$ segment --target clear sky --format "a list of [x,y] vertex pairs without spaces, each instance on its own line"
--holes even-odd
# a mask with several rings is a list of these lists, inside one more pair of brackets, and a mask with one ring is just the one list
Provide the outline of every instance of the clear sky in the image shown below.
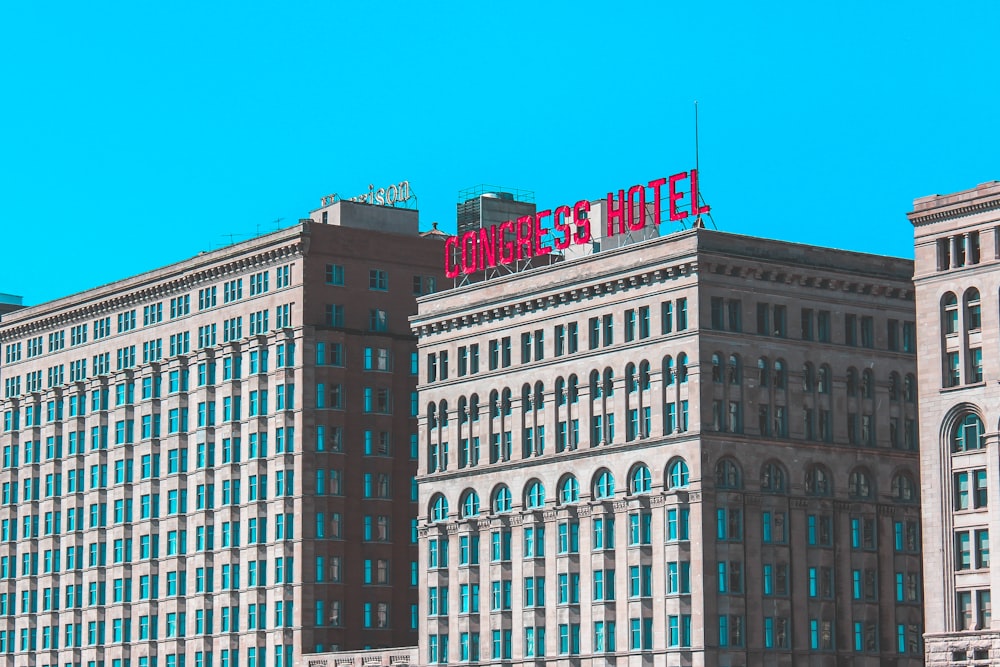
[[701,189],[721,230],[911,258],[913,233],[905,217],[915,197],[957,191],[1000,177],[1000,2],[904,2],[544,2],[299,2],[49,3],[10,1],[0,8],[0,288],[36,304],[163,265],[304,217],[329,193],[352,194],[407,179],[418,196],[422,225],[454,230],[457,191],[482,182],[531,189],[542,207],[605,196],[608,191],[688,169],[694,164],[693,101],[699,100]]

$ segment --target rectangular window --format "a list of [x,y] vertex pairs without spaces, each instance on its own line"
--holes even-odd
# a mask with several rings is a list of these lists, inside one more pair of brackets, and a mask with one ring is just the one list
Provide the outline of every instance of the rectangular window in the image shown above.
[[801,336],[802,340],[811,341],[814,337],[813,320],[814,322],[813,309],[803,308],[801,311]]
[[327,284],[331,285],[344,286],[344,268],[342,265],[334,264],[327,264],[325,272]]
[[982,348],[969,348],[969,366],[968,373],[969,375],[968,382],[973,383],[978,383],[983,381],[983,367]]
[[711,297],[710,302],[710,325],[713,330],[724,330],[724,301],[722,297]]
[[385,270],[377,269],[369,269],[369,289],[372,290],[386,291],[388,289],[387,282],[387,273]]
[[845,317],[845,344],[851,346],[857,346],[858,342],[857,333],[857,316],[852,314],[847,314]]
[[380,309],[369,309],[369,317],[368,330],[374,332],[383,332],[388,331],[388,315],[387,311]]
[[325,323],[331,327],[344,327],[344,306],[339,304],[327,304],[325,308]]
[[951,387],[961,385],[960,357],[958,351],[946,353],[945,386]]
[[862,316],[861,321],[861,344],[863,347],[870,348],[874,348],[874,319],[870,316]]

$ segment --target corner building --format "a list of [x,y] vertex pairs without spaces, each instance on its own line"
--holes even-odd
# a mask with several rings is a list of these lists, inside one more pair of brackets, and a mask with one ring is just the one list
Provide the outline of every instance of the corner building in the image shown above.
[[13,667],[284,667],[313,652],[416,642],[416,542],[411,538],[416,460],[415,343],[407,318],[416,311],[415,293],[435,289],[442,243],[417,234],[417,212],[341,201],[314,212],[316,219],[125,280],[5,315],[0,330],[3,378],[0,495],[0,661]]
[[955,194],[918,198],[909,217],[915,229],[915,283],[918,318],[921,455],[923,487],[924,570],[939,574],[925,583],[927,665],[989,665],[1000,663],[1000,628],[992,618],[992,591],[1000,589],[996,568],[991,568],[990,553],[1000,549],[1000,538],[997,491],[1000,486],[997,425],[1000,420],[1000,323],[997,298],[1000,293],[1000,182],[995,181]]
[[420,352],[420,664],[697,665],[922,665],[922,625],[916,410],[914,312],[910,261],[778,242],[695,228],[555,265],[424,297],[413,323]]

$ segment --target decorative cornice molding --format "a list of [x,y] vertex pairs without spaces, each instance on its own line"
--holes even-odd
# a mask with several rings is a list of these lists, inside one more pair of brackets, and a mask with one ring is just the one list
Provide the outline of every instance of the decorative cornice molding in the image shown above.
[[449,313],[442,317],[416,323],[411,327],[416,335],[424,336],[502,320],[509,317],[566,304],[584,301],[592,297],[613,294],[639,288],[656,283],[693,275],[698,272],[698,262],[686,261],[673,266],[649,268],[616,278],[600,278],[589,284],[582,285],[577,283],[543,296],[530,296],[515,302],[503,304],[483,304],[474,312]]
[[[304,254],[302,237],[298,235],[287,239],[278,247],[269,247],[163,280],[155,279],[156,270],[148,274],[147,282],[132,286],[122,285],[121,290],[91,302],[76,306],[70,303],[62,307],[58,306],[58,301],[50,304],[54,312],[5,327],[0,324],[0,342],[10,341],[115,313],[137,306],[189,291],[200,284],[213,283],[228,276],[241,275],[252,270],[285,262]],[[98,288],[73,296],[87,298],[88,293],[102,289]]]
[[995,197],[984,201],[973,202],[953,207],[938,208],[924,213],[911,212],[907,215],[914,227],[950,219],[965,217],[993,210],[1000,210],[1000,198]]

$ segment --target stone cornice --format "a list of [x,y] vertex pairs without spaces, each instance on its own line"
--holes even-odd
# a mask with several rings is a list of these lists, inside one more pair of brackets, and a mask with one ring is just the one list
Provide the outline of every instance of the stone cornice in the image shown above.
[[697,274],[704,276],[721,275],[834,293],[869,296],[908,302],[915,300],[912,283],[905,281],[892,281],[876,275],[822,275],[830,271],[821,268],[808,272],[797,266],[769,266],[748,262],[740,258],[728,258],[724,261],[715,257],[681,262],[675,265],[651,269],[645,268],[632,274],[573,284],[541,296],[509,301],[501,304],[484,304],[480,307],[438,318],[414,318],[413,332],[420,337],[469,327],[473,327],[600,296],[614,294]]
[[544,310],[565,304],[584,301],[597,296],[620,293],[652,284],[666,282],[698,273],[698,262],[684,261],[675,265],[656,268],[645,268],[629,275],[602,278],[586,284],[576,283],[541,296],[527,298],[499,304],[484,304],[477,309],[441,318],[414,323],[412,329],[419,336],[482,325],[520,315]]
[[12,323],[0,323],[0,342],[10,341],[116,313],[171,296],[187,292],[198,285],[214,283],[229,276],[240,275],[257,268],[286,262],[305,253],[303,235],[296,234],[280,239],[264,248],[233,250],[220,257],[218,253],[206,254],[200,266],[187,266],[203,257],[199,256],[184,262],[168,274],[162,275],[172,267],[149,272],[111,285],[93,289],[83,293],[30,308],[29,318],[19,322],[20,310],[11,315]]
[[878,280],[876,276],[855,276],[847,277],[827,276],[803,272],[800,267],[764,267],[731,260],[722,262],[715,259],[701,259],[700,266],[702,275],[714,274],[788,285],[796,287],[849,294],[864,295],[909,301],[914,301],[912,283],[901,281],[893,284],[885,280]]
[[914,227],[950,219],[956,219],[994,210],[1000,210],[1000,198],[994,198],[938,208],[925,212],[911,212],[906,215]]

